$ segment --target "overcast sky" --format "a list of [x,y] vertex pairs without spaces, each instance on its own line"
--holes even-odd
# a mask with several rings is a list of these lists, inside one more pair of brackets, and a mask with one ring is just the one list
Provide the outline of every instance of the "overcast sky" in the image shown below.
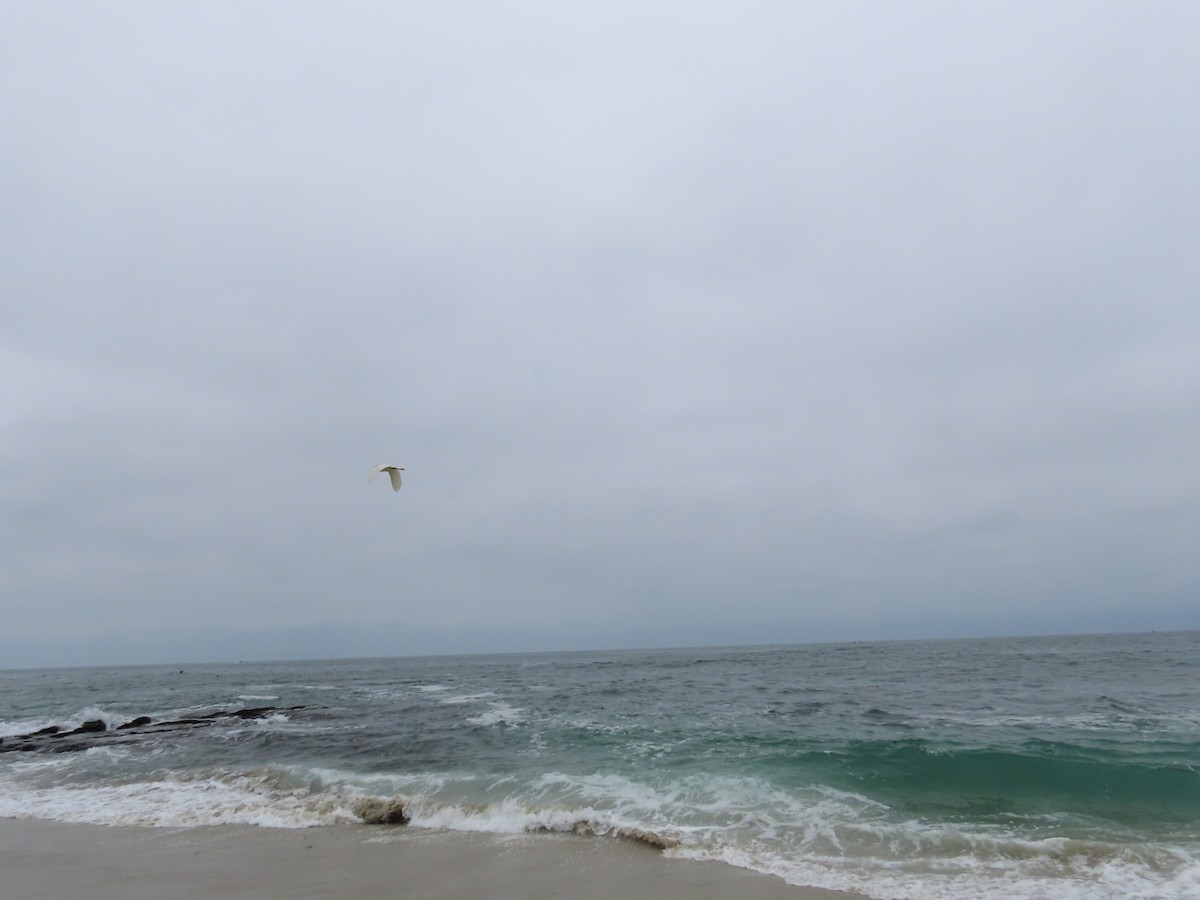
[[[1200,5],[1189,2],[444,2],[123,2],[6,4],[0,50],[0,666],[172,662],[1200,628],[1200,118],[1195,113]],[[402,492],[365,476],[379,462],[406,466]]]

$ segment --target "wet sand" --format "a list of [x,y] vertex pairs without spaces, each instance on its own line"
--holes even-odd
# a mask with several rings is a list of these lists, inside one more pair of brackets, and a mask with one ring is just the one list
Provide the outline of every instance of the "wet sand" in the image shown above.
[[628,841],[563,835],[481,835],[379,826],[335,826],[290,830],[231,825],[176,829],[65,824],[35,820],[0,819],[0,897],[76,900],[81,897],[130,900],[233,898],[240,900],[302,900],[306,898],[410,898],[428,900],[456,898],[612,900],[617,897],[662,900],[848,900],[858,895],[791,886],[779,879],[725,865],[670,859],[653,848]]

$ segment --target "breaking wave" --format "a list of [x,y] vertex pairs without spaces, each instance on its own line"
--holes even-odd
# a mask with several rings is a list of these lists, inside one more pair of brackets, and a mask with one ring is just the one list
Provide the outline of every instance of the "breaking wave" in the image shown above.
[[857,794],[822,787],[792,794],[750,779],[690,777],[658,787],[612,774],[575,777],[553,772],[529,784],[497,778],[491,786],[492,799],[479,801],[479,779],[352,773],[326,769],[279,766],[241,771],[169,772],[120,784],[71,783],[64,758],[49,756],[20,762],[0,784],[0,816],[49,818],[67,822],[172,827],[234,824],[289,828],[361,823],[489,833],[566,833],[637,841],[681,858],[719,861],[775,875],[795,884],[858,891],[869,896],[893,898],[1008,897],[1178,897],[1200,888],[1200,863],[1178,847],[1144,844],[1134,848],[1103,840],[1033,837],[1002,825],[957,827],[890,818],[886,805]]

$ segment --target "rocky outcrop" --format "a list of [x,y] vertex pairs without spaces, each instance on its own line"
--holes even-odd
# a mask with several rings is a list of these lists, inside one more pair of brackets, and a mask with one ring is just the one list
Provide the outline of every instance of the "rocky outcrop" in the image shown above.
[[231,710],[219,710],[202,716],[156,721],[148,716],[139,716],[110,729],[103,719],[92,719],[71,730],[64,730],[60,725],[49,726],[30,733],[0,738],[0,752],[74,752],[105,744],[122,743],[137,740],[139,736],[212,725],[221,721],[263,719],[275,714],[301,710],[303,706],[287,707],[260,707]]

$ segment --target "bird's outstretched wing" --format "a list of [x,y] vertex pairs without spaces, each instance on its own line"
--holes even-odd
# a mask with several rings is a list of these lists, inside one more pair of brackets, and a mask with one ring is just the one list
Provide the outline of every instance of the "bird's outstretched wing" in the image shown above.
[[376,466],[369,471],[368,482],[371,482],[376,476],[382,472],[387,471],[389,475],[392,487],[394,491],[400,490],[402,482],[400,472],[403,468],[385,464]]

